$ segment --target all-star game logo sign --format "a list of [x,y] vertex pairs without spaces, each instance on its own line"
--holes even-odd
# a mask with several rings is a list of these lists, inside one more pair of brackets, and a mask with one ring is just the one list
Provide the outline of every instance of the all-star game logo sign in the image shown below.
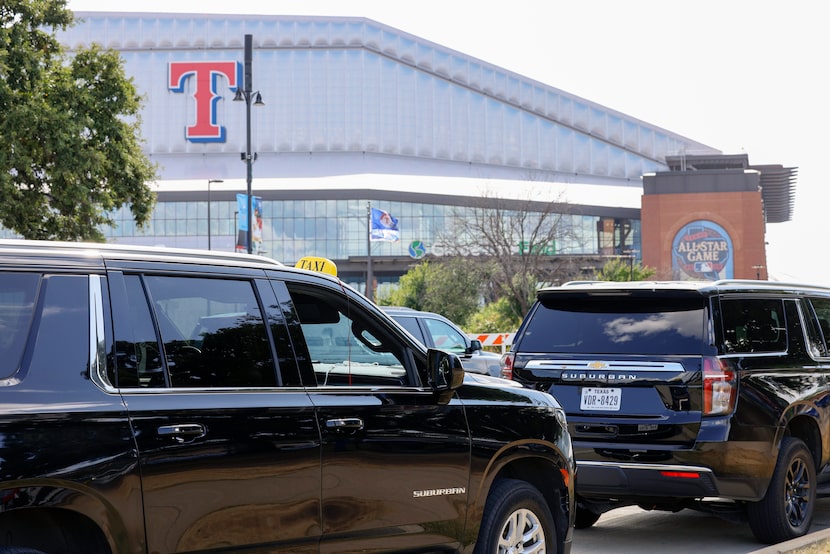
[[676,234],[672,247],[672,262],[673,278],[681,280],[705,280],[730,279],[734,277],[732,240],[723,228],[714,222],[703,220],[699,220],[687,224]]

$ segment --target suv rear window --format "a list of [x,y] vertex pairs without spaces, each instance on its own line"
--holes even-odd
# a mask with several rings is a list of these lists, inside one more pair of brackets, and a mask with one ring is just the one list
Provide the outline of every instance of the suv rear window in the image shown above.
[[25,345],[33,314],[35,295],[41,275],[33,273],[2,273],[0,277],[0,376],[9,376],[17,370]]
[[706,338],[706,311],[704,298],[648,298],[621,296],[610,302],[608,296],[558,297],[554,295],[540,300],[521,338],[521,351],[526,352],[590,353],[595,354],[679,354],[700,355],[704,344],[710,343]]

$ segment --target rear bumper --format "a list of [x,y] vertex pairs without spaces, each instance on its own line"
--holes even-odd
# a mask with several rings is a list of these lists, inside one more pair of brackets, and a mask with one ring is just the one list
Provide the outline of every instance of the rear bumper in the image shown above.
[[718,496],[718,489],[713,472],[707,468],[698,466],[584,461],[578,463],[576,486],[578,494],[585,496],[594,496],[615,498],[619,497],[640,496],[644,497],[663,496],[692,498]]
[[[575,445],[575,456],[577,463],[576,493],[581,496],[602,499],[627,499],[636,503],[636,498],[687,498],[718,497],[736,500],[756,501],[763,498],[774,469],[777,453],[771,451],[770,443],[747,441],[743,442],[698,443],[693,449],[683,450],[639,451],[602,449],[603,456],[595,449],[585,449]],[[652,460],[644,461],[635,460],[649,456]]]

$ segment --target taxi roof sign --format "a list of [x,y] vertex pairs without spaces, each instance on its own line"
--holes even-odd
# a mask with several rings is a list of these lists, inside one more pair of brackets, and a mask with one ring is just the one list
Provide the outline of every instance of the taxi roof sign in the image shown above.
[[295,267],[298,268],[316,272],[325,273],[329,274],[333,276],[337,276],[337,268],[335,263],[327,258],[310,256],[306,256],[296,262]]

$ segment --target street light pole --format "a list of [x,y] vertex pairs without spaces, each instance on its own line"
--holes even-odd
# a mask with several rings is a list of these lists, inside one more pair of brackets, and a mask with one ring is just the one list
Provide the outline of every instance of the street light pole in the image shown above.
[[640,250],[634,249],[627,249],[622,252],[627,255],[629,264],[629,281],[633,281],[633,271],[635,256]]
[[211,183],[221,183],[225,182],[221,179],[209,179],[208,182],[208,186],[207,190],[208,194],[207,199],[207,230],[208,246],[208,250],[211,250],[211,225],[212,221],[211,214]]
[[243,90],[238,89],[233,100],[238,101],[244,100],[246,104],[246,150],[242,157],[247,166],[247,174],[246,178],[247,186],[247,252],[252,254],[252,240],[253,236],[252,229],[252,167],[255,157],[251,151],[251,101],[255,93],[254,105],[260,106],[264,104],[259,91],[252,91],[252,35],[247,33],[244,37],[244,79]]

